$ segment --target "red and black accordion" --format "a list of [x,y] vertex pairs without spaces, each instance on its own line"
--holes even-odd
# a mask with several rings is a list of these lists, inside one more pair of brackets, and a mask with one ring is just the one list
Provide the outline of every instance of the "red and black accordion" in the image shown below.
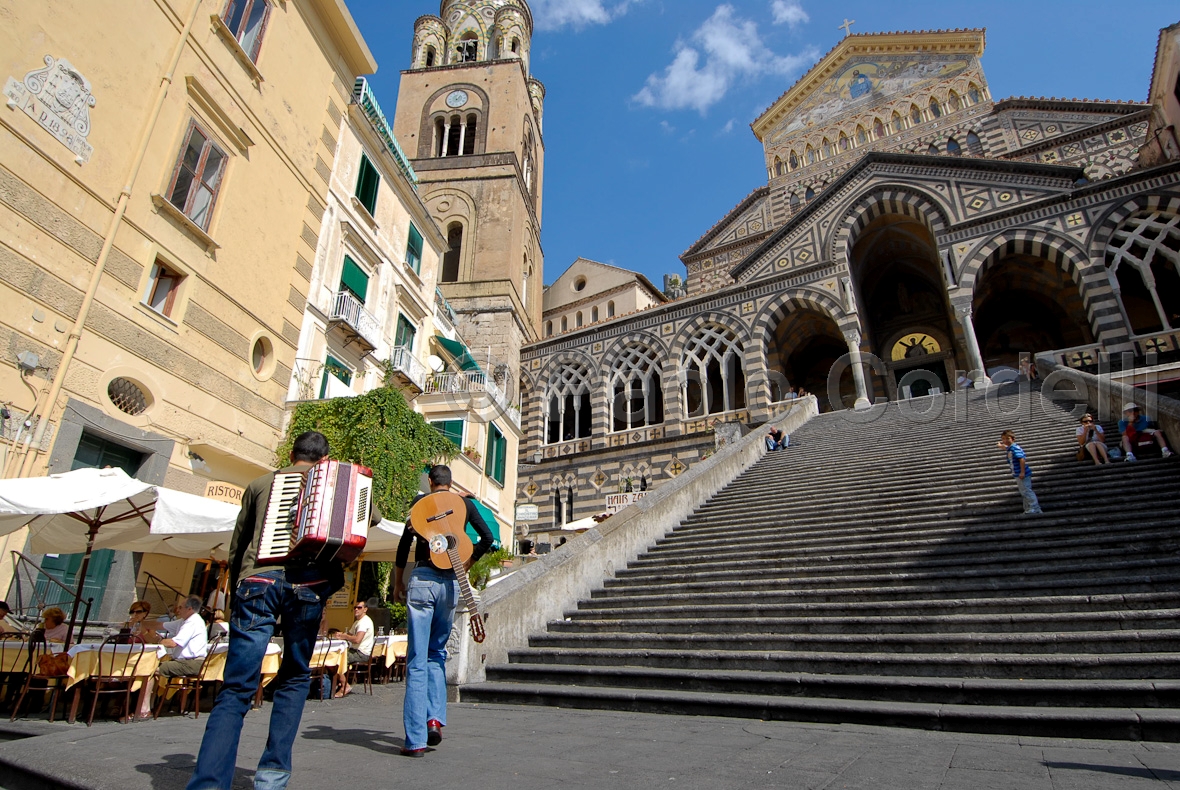
[[305,472],[277,472],[272,485],[257,556],[258,563],[280,563],[299,558],[322,561],[335,560],[349,563],[359,557],[366,543],[371,513],[372,473],[368,467],[323,459]]

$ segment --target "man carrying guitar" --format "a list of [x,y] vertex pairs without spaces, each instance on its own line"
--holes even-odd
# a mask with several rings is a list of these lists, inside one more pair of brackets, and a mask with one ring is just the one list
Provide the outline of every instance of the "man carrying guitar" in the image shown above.
[[[459,593],[459,583],[455,572],[464,572],[493,546],[493,534],[471,500],[460,497],[465,506],[465,514],[455,514],[471,525],[480,537],[463,569],[441,569],[434,564],[429,540],[419,535],[408,520],[397,551],[395,566],[394,593],[396,602],[406,602],[408,611],[408,640],[406,662],[405,700],[403,707],[405,742],[400,754],[412,757],[422,757],[429,746],[442,742],[442,728],[446,723],[446,645],[451,632]],[[433,466],[429,474],[431,494],[450,491],[452,477],[450,468],[442,464]],[[411,544],[416,540],[415,567],[410,575],[408,586],[403,578]],[[418,495],[411,504],[411,512],[425,495]],[[466,540],[461,524],[456,530],[461,540]]]

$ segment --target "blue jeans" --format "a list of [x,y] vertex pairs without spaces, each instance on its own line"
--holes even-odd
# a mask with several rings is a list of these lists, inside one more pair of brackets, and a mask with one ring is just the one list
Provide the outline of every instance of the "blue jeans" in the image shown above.
[[287,573],[282,569],[273,569],[240,580],[232,598],[229,645],[222,687],[208,718],[195,769],[186,790],[228,790],[232,787],[241,730],[259,683],[265,649],[276,630],[284,636],[284,647],[280,669],[273,683],[274,695],[267,743],[254,778],[255,790],[283,790],[290,779],[292,746],[297,733],[310,684],[309,659],[315,643],[330,583],[314,570]]
[[1031,475],[1027,475],[1023,478],[1017,477],[1015,478],[1019,488],[1023,503],[1024,511],[1027,514],[1039,514],[1043,512],[1040,507],[1038,499],[1032,488],[1032,479]]
[[445,670],[447,655],[446,645],[450,635],[459,592],[454,572],[437,570],[428,566],[417,566],[411,573],[407,587],[408,633],[405,698],[403,708],[403,719],[405,731],[405,749],[419,749],[427,747],[428,720],[437,720],[445,726],[447,694]]

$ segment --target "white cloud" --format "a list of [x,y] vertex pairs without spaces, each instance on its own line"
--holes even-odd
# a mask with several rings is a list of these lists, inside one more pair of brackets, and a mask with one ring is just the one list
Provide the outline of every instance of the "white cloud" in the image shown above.
[[772,0],[772,13],[775,24],[788,24],[792,29],[801,24],[807,23],[810,18],[797,0]]
[[606,24],[625,13],[630,5],[637,0],[566,0],[532,0],[531,4],[538,29],[553,30],[567,26],[581,28],[589,25]]
[[697,109],[703,116],[711,105],[721,100],[732,85],[740,79],[772,74],[787,75],[796,72],[816,56],[810,51],[797,55],[777,56],[763,44],[755,24],[736,15],[731,4],[722,4],[692,35],[689,42],[678,42],[675,58],[662,74],[650,74],[644,86],[633,98],[642,105],[667,109]]
[[727,135],[731,133],[735,127],[736,123],[736,120],[731,118],[722,128],[719,133],[719,136]]

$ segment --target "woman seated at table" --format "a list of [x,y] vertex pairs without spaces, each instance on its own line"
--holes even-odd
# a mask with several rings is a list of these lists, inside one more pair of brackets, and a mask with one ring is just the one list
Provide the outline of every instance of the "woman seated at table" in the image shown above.
[[132,603],[129,609],[129,618],[122,627],[131,642],[139,643],[143,641],[143,633],[149,627],[147,622],[153,608],[149,602],[140,600]]
[[49,607],[42,612],[43,623],[42,626],[45,632],[45,639],[50,642],[55,642],[64,643],[69,629],[65,623],[65,615],[63,610],[58,607]]

